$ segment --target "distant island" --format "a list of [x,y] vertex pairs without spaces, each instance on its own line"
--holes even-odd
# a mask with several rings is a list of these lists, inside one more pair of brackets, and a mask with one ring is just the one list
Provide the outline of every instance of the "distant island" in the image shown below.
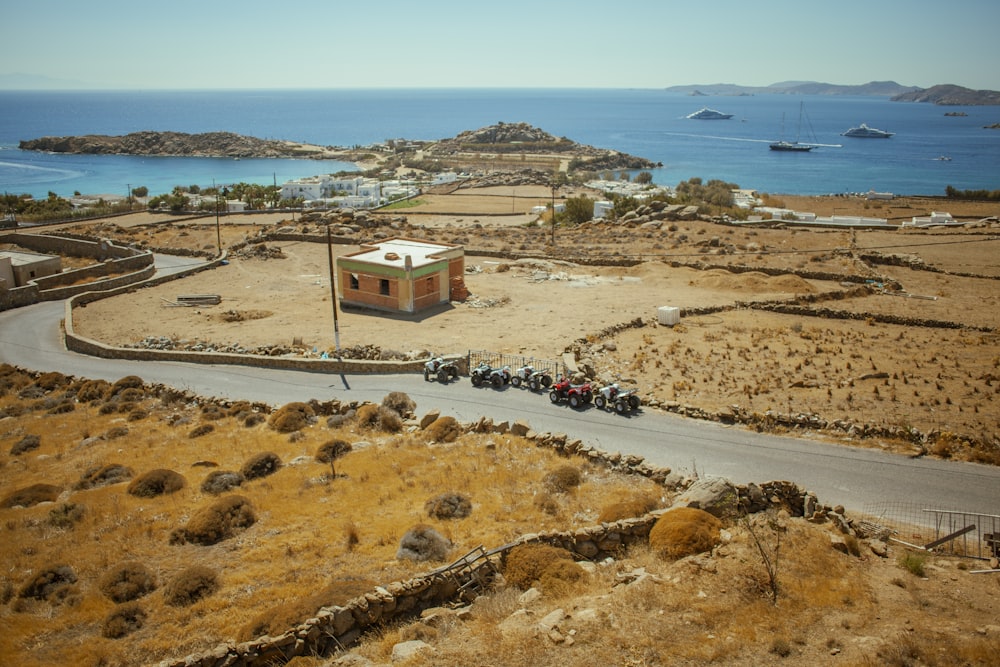
[[412,162],[418,160],[426,171],[487,165],[494,170],[501,166],[510,171],[532,167],[550,172],[554,170],[569,171],[585,170],[650,169],[661,165],[650,160],[609,149],[598,148],[574,142],[564,137],[556,137],[526,123],[500,123],[491,126],[463,132],[454,137],[432,141],[396,139],[383,144],[354,148],[323,146],[280,140],[266,140],[227,132],[193,133],[145,131],[118,136],[101,135],[51,136],[19,141],[20,149],[53,153],[158,156],[186,156],[244,158],[296,158],[327,159],[364,164],[372,168],[382,167],[405,156]]
[[789,81],[776,83],[762,87],[742,86],[735,84],[682,85],[665,88],[667,92],[688,94],[693,96],[714,95],[741,96],[759,94],[845,95],[887,97],[893,101],[928,102],[940,105],[966,105],[975,106],[1000,104],[1000,91],[974,90],[950,84],[937,85],[926,89],[913,86],[905,86],[893,81],[875,81],[860,85],[841,85],[817,82]]

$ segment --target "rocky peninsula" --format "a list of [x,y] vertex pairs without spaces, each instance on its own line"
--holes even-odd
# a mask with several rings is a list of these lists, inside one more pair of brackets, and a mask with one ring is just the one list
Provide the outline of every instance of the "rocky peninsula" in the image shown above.
[[333,159],[341,157],[341,151],[334,148],[281,140],[267,140],[226,132],[214,132],[194,134],[176,132],[142,131],[119,136],[97,135],[65,136],[61,137],[49,136],[19,142],[19,148],[26,150],[78,154],[111,154],[122,155],[251,158],[302,158]]

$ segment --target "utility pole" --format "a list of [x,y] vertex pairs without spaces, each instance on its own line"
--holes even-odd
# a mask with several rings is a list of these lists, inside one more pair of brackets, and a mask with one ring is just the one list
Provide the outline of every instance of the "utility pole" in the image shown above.
[[551,244],[554,248],[555,244],[556,213],[555,204],[555,182],[553,181],[551,188],[551,217],[552,215],[551,224]]
[[221,258],[222,253],[221,244],[220,212],[220,194],[218,189],[215,184],[215,179],[213,179],[213,189],[215,189],[215,206],[216,220],[217,242],[218,254]]
[[339,360],[341,354],[337,302],[337,292],[335,278],[334,262],[332,246],[332,239],[329,224],[327,227],[327,237],[329,266],[331,289],[331,301],[333,310],[335,339],[335,348]]

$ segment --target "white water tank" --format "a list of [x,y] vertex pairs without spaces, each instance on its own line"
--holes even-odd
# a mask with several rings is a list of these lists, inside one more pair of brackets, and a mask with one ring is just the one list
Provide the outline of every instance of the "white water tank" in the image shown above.
[[678,324],[680,320],[680,309],[677,307],[664,306],[658,308],[657,317],[658,315],[658,323],[662,325],[672,326]]

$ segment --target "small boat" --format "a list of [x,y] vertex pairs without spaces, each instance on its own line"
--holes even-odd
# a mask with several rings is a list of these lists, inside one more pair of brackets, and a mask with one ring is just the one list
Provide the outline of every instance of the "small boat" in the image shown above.
[[863,123],[860,126],[851,128],[842,134],[841,136],[861,138],[890,138],[894,133],[870,127]]
[[934,159],[941,161],[950,161],[953,159],[949,156],[940,156]]
[[727,114],[705,107],[685,117],[689,119],[710,120],[728,119],[732,118],[733,114]]

